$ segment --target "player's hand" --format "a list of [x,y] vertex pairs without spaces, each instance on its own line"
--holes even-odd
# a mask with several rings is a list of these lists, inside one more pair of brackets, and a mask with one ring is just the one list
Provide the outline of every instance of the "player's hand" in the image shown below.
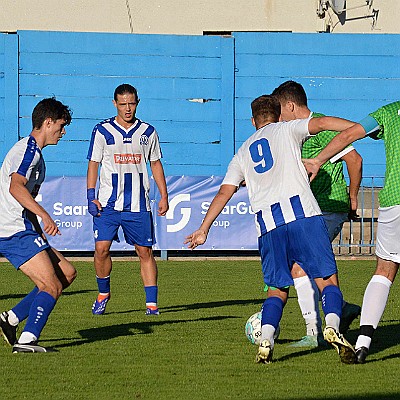
[[47,214],[43,216],[40,217],[42,218],[43,230],[46,234],[53,236],[58,235],[56,234],[61,235],[61,233],[58,228],[58,227],[51,217]]
[[310,182],[315,178],[318,173],[320,166],[320,165],[316,159],[302,159],[302,161],[307,171],[309,178]]
[[188,248],[192,250],[196,248],[196,247],[205,243],[207,239],[207,235],[205,231],[201,230],[196,230],[196,231],[189,235],[185,238],[184,244],[188,244]]
[[95,190],[96,189],[92,188],[87,189],[88,210],[93,217],[97,217],[100,216],[100,211],[102,208],[101,204],[95,197]]
[[358,213],[357,215],[357,210],[350,210],[348,214],[348,217],[349,221],[357,221],[359,217]]
[[158,204],[158,215],[161,216],[165,216],[169,208],[168,198],[161,198]]

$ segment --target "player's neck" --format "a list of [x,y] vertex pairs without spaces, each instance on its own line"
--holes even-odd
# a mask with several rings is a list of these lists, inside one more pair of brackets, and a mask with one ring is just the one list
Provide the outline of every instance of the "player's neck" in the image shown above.
[[132,127],[135,123],[136,121],[136,117],[135,117],[130,121],[126,121],[121,118],[117,115],[115,118],[115,121],[121,126],[125,129],[127,130]]
[[304,107],[297,107],[296,110],[295,118],[298,119],[305,119],[309,117],[311,112],[309,108],[306,106],[302,106]]

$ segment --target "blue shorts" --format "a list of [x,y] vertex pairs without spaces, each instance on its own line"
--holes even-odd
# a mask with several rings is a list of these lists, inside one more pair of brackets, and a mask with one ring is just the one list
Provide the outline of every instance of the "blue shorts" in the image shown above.
[[278,227],[259,237],[259,249],[261,257],[265,285],[281,288],[293,285],[293,279],[291,275],[291,270],[294,263],[298,263],[311,279],[327,277],[337,272],[337,267],[325,223],[322,216],[311,217],[300,219]]
[[11,264],[17,269],[26,262],[42,251],[50,248],[48,242],[36,232],[32,230],[26,230],[17,233],[9,237],[4,238],[0,238],[0,253],[2,253],[4,257],[8,259]]
[[344,222],[348,221],[348,213],[323,212],[323,217],[328,229],[328,233],[331,243],[335,239],[342,229],[343,227]]
[[119,211],[106,207],[100,212],[101,216],[93,218],[93,227],[95,242],[100,241],[119,241],[118,236],[118,230],[120,226],[123,230],[125,241],[129,244],[150,247],[156,243],[154,233],[152,215],[150,211],[140,212],[131,212]]

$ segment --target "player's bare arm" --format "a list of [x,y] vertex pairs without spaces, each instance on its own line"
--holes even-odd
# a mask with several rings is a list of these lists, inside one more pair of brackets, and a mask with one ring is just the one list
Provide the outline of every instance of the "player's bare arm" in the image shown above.
[[[98,177],[99,163],[91,160],[88,163],[87,178],[87,182],[88,196],[89,194],[89,189],[95,189],[97,183]],[[89,204],[88,205],[90,214],[94,216],[98,216],[100,215],[99,210],[103,209],[102,208],[101,204],[98,199],[94,198],[92,198],[93,196],[90,198],[90,202]],[[96,208],[93,207],[90,203],[91,203],[93,203]]]
[[358,152],[354,149],[343,156],[342,159],[346,164],[349,176],[349,192],[350,204],[349,219],[354,220],[358,217],[357,213],[358,203],[358,193],[361,182],[362,176],[362,158]]
[[[303,162],[308,173],[310,177],[310,182],[314,179],[318,172],[321,165],[325,163],[329,159],[341,151],[347,146],[351,143],[355,141],[364,137],[366,133],[362,125],[357,123],[344,130],[333,139],[315,158],[311,159],[303,159]],[[310,124],[314,120],[321,119],[319,118],[314,118],[310,120]],[[334,118],[332,117],[321,117],[324,118]],[[342,129],[338,129],[334,129],[339,131]]]
[[21,204],[21,206],[30,211],[41,218],[43,223],[43,229],[45,233],[54,236],[57,234],[61,234],[56,224],[50,216],[43,207],[38,204],[32,196],[26,187],[27,179],[23,176],[16,173],[11,174],[11,181],[9,190],[11,195]]
[[154,179],[160,193],[160,200],[158,204],[158,216],[165,216],[169,208],[167,188],[166,183],[164,171],[162,164],[160,160],[150,162],[150,165]]
[[184,244],[188,244],[188,249],[193,249],[200,245],[204,244],[206,242],[208,233],[210,228],[212,224],[221,212],[233,195],[237,190],[237,187],[233,185],[221,185],[219,191],[213,200],[199,229],[189,235],[185,239]]

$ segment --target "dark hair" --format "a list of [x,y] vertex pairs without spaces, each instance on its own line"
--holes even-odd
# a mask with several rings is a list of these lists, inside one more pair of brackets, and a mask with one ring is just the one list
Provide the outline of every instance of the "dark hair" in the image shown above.
[[281,107],[278,99],[270,95],[263,95],[253,100],[251,104],[252,114],[257,126],[258,126],[268,121],[271,122],[278,122],[280,115],[281,111]]
[[138,100],[138,96],[137,89],[131,85],[129,84],[121,84],[115,89],[114,94],[114,100],[117,101],[117,97],[118,95],[122,95],[127,93],[132,94],[134,94],[136,98],[136,100]]
[[65,125],[69,125],[71,121],[72,117],[72,112],[68,107],[59,101],[54,97],[50,98],[46,98],[40,101],[35,107],[32,113],[32,125],[33,129],[40,129],[47,118],[51,118],[52,121],[55,121],[59,119],[65,119]]
[[302,85],[294,81],[290,80],[283,83],[275,89],[271,94],[276,97],[281,103],[283,102],[290,101],[294,102],[297,106],[307,106],[307,97],[304,89]]

